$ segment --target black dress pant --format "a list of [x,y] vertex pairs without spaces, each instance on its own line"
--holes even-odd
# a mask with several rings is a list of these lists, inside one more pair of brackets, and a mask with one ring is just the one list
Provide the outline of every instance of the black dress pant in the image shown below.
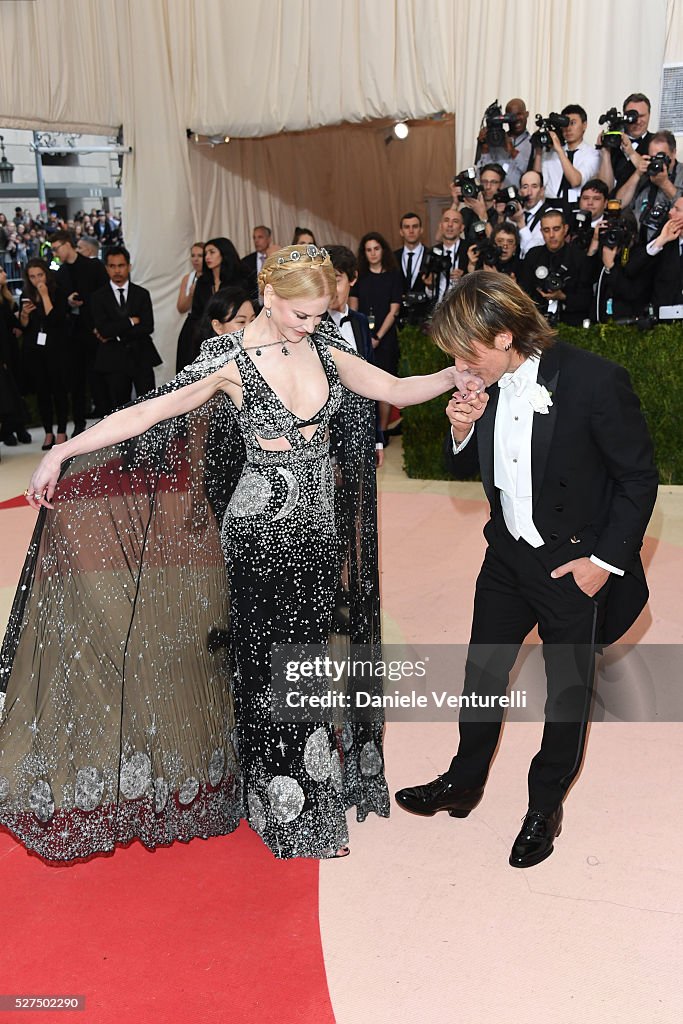
[[[510,673],[525,637],[536,624],[543,644],[547,689],[542,745],[531,763],[528,778],[529,808],[549,814],[559,805],[579,770],[583,755],[593,687],[596,633],[600,625],[610,581],[592,598],[581,591],[570,573],[558,579],[551,578],[536,549],[511,537],[501,516],[487,526],[488,549],[476,584],[473,619],[463,694],[505,695]],[[500,737],[503,709],[461,708],[459,724],[460,744],[445,778],[452,783],[468,788],[483,786]]]
[[104,406],[104,416],[131,401],[133,386],[137,398],[155,389],[154,368],[146,367],[127,372],[98,373],[98,391]]

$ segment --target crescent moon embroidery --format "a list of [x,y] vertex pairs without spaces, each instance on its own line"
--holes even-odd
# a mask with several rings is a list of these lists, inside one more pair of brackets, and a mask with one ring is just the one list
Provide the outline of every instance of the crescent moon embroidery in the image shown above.
[[278,513],[273,516],[273,521],[284,518],[290,514],[297,504],[299,500],[300,492],[299,484],[294,475],[291,471],[278,465],[277,471],[283,478],[287,485],[287,494],[284,503]]

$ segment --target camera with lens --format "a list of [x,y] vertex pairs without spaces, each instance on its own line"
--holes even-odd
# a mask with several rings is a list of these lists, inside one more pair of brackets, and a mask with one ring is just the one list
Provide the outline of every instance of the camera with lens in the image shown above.
[[599,229],[599,239],[601,246],[617,249],[626,245],[630,238],[631,232],[627,223],[622,216],[621,201],[617,199],[610,199],[607,203],[602,222]]
[[463,171],[459,172],[453,180],[454,184],[459,185],[462,198],[476,198],[480,191],[480,187],[476,180],[476,169],[473,167],[468,167]]
[[522,199],[517,189],[513,186],[509,186],[499,190],[496,194],[494,200],[495,204],[505,204],[504,216],[510,218],[514,216],[522,207]]
[[670,157],[665,152],[659,152],[650,158],[646,172],[648,176],[652,177],[661,173],[662,173],[670,167],[671,161]]
[[431,299],[428,293],[424,290],[413,290],[411,289],[403,294],[401,307],[399,317],[399,326],[412,325],[419,325],[426,319],[430,309]]
[[427,276],[432,275],[437,276],[451,273],[451,261],[449,253],[438,253],[433,250],[425,254],[422,265],[422,275]]
[[498,147],[504,147],[505,143],[505,128],[509,129],[516,119],[516,115],[504,113],[497,99],[485,109],[482,125],[486,127],[486,142],[489,146]]
[[477,256],[477,269],[495,268],[499,269],[503,253],[502,248],[489,240],[486,240],[474,245],[474,250]]
[[550,132],[560,135],[563,128],[568,127],[570,122],[569,117],[555,112],[551,112],[546,119],[540,114],[536,114],[535,123],[538,130],[531,136],[531,143],[534,148],[543,148],[549,151],[553,148]]
[[593,235],[592,218],[590,212],[580,209],[575,209],[572,214],[571,232],[574,239],[581,248],[585,250],[589,248]]
[[627,128],[638,120],[638,113],[634,110],[629,110],[623,113],[619,113],[616,107],[612,107],[599,117],[599,124],[608,126],[603,130],[602,137],[602,145],[607,148],[612,149],[618,149],[621,144],[621,135]]
[[539,265],[535,271],[535,276],[543,292],[550,293],[562,290],[570,279],[568,268],[561,266],[556,270],[552,270],[544,265]]
[[662,228],[667,221],[670,208],[670,204],[667,202],[650,203],[645,201],[641,207],[640,216],[640,222],[641,226],[645,226],[648,232],[648,237],[654,237]]

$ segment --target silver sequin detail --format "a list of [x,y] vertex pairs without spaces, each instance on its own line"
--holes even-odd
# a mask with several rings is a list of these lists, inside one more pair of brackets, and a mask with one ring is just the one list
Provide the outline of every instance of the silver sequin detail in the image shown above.
[[374,742],[367,742],[362,749],[360,757],[360,766],[362,775],[373,776],[379,774],[382,769],[382,761],[381,756]]
[[44,780],[38,780],[32,787],[29,794],[29,806],[37,818],[44,823],[48,822],[54,814],[55,807],[53,795],[51,788],[48,782]]
[[226,760],[223,748],[217,748],[212,754],[209,762],[208,773],[210,784],[215,787],[219,785],[224,773]]
[[146,794],[151,784],[151,760],[144,752],[136,752],[130,759],[122,758],[120,774],[120,789],[124,797],[131,800],[139,798]]
[[249,821],[260,834],[265,830],[266,824],[266,813],[262,802],[257,794],[249,791],[247,799],[249,816]]
[[275,776],[268,785],[268,796],[274,816],[282,823],[292,822],[301,812],[305,798],[303,790],[296,780],[288,776]]
[[86,813],[95,809],[101,801],[104,791],[104,777],[102,771],[94,766],[87,766],[77,771],[74,800],[75,806]]
[[8,779],[4,776],[0,776],[0,803],[5,802],[9,796],[10,792],[10,783]]
[[353,732],[349,723],[344,723],[342,730],[341,736],[343,748],[346,754],[350,751],[353,745]]
[[306,743],[304,753],[304,765],[309,776],[317,782],[324,782],[330,776],[330,753],[328,737],[324,728],[317,728],[309,737]]
[[198,795],[200,787],[199,779],[191,777],[184,782],[179,791],[178,798],[180,804],[186,806],[192,803]]
[[228,512],[234,517],[244,517],[258,514],[265,509],[272,494],[271,484],[265,477],[256,472],[245,470],[242,474],[228,506]]
[[300,492],[300,486],[295,476],[289,469],[278,466],[277,471],[287,483],[287,495],[281,508],[273,517],[273,521],[280,520],[290,515],[293,510],[299,502]]
[[170,793],[170,788],[165,779],[158,777],[154,782],[154,807],[156,815],[162,813],[167,804]]
[[334,788],[337,793],[341,793],[343,786],[343,779],[341,762],[339,753],[336,749],[331,755],[330,764],[330,774],[332,783]]

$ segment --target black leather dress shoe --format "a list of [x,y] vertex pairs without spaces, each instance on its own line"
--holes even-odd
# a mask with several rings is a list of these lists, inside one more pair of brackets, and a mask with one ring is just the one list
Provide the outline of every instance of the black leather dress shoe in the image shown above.
[[448,782],[440,775],[437,779],[424,785],[400,789],[395,795],[396,802],[405,810],[423,816],[432,816],[439,811],[447,810],[452,817],[464,818],[475,808],[482,798],[484,787],[464,789]]
[[21,429],[16,431],[16,436],[20,444],[32,444],[32,439],[31,434],[25,429]]
[[8,433],[3,436],[2,440],[5,445],[11,447],[17,446],[18,442],[16,436],[12,433]]
[[553,841],[561,833],[563,812],[562,805],[557,808],[551,815],[545,815],[537,811],[528,811],[523,821],[522,827],[513,845],[509,859],[510,865],[518,868],[525,868],[533,866],[543,861],[553,852]]

